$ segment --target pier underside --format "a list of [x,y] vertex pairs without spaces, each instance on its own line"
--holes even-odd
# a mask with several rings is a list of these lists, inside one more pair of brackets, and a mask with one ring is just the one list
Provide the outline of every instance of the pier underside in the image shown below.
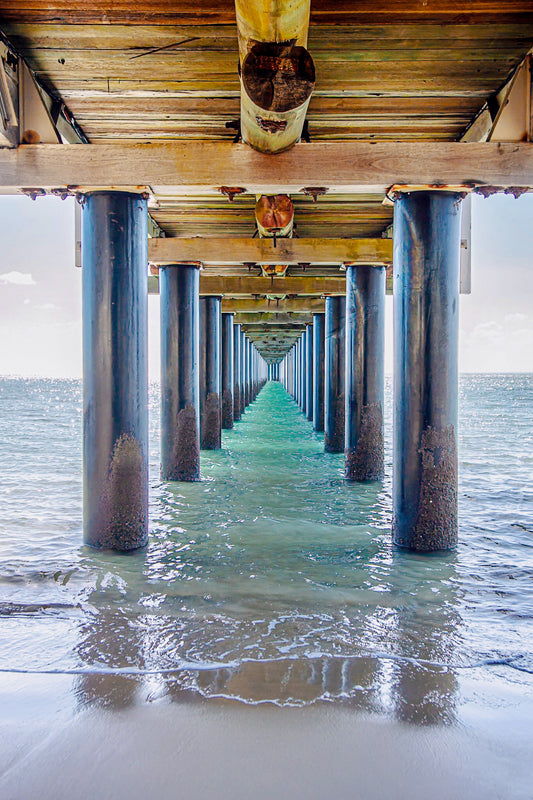
[[[18,53],[29,66],[45,98],[50,125],[33,131],[34,115],[19,115],[17,132],[11,131],[11,142],[90,142],[94,156],[81,156],[87,169],[53,167],[47,179],[34,159],[14,189],[87,185],[144,185],[148,191],[152,234],[168,241],[153,241],[148,258],[155,264],[202,260],[206,275],[229,276],[259,277],[270,273],[263,267],[277,255],[271,240],[252,240],[258,229],[254,213],[257,193],[289,193],[294,206],[295,253],[288,262],[287,277],[340,277],[339,268],[347,262],[392,264],[392,204],[386,202],[384,190],[390,183],[498,184],[483,154],[472,151],[460,165],[456,153],[440,146],[449,142],[511,141],[517,134],[500,124],[507,91],[533,43],[533,9],[527,0],[455,3],[448,0],[426,3],[312,1],[308,31],[305,13],[295,28],[313,58],[316,77],[301,141],[278,166],[269,158],[256,159],[250,147],[233,143],[239,136],[241,86],[237,67],[247,20],[237,19],[234,0],[164,3],[145,0],[137,4],[57,0],[0,0],[0,27],[11,47],[11,57],[4,55],[6,78],[18,80],[10,65]],[[256,308],[245,307],[262,322],[263,309],[313,313],[329,287],[316,285],[316,292],[289,290],[279,281],[268,291],[258,282],[237,293],[230,282],[222,295],[225,310],[239,312],[242,301],[254,300]],[[273,345],[280,335],[265,322],[246,331],[267,358],[282,358]],[[533,181],[533,161],[520,155],[516,178]],[[529,140],[531,119],[523,121],[519,140]],[[159,145],[186,142],[186,148],[161,152]],[[126,147],[142,144],[138,164]],[[200,172],[188,187],[183,178],[191,170]],[[136,168],[148,157],[159,160],[144,170]],[[374,142],[376,156],[356,146]],[[290,330],[298,320],[282,319],[279,325]],[[510,178],[501,185],[514,185],[512,164],[506,163]],[[210,239],[232,240],[212,250]],[[172,238],[183,240],[184,251],[169,242]],[[190,237],[201,237],[196,254]],[[28,119],[35,136],[26,136]],[[204,143],[216,146],[206,154]]]

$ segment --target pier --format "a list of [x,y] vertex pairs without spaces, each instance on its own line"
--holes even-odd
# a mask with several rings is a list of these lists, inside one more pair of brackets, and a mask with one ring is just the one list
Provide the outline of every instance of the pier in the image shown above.
[[220,450],[224,433],[239,422],[268,380],[282,383],[318,434],[324,431],[324,452],[345,454],[345,480],[364,483],[383,481],[384,309],[386,291],[394,293],[394,424],[392,540],[397,547],[419,552],[454,550],[457,543],[457,495],[458,309],[460,289],[469,290],[469,239],[461,209],[472,193],[520,195],[533,189],[532,55],[533,9],[527,0],[464,3],[458,18],[456,3],[355,3],[258,0],[175,4],[171,9],[143,0],[130,9],[119,5],[104,12],[85,0],[72,4],[0,0],[0,194],[75,196],[81,206],[84,334],[84,535],[87,545],[123,552],[144,547],[148,539],[147,293],[159,294],[161,306],[161,479],[172,483],[200,480],[200,451]]

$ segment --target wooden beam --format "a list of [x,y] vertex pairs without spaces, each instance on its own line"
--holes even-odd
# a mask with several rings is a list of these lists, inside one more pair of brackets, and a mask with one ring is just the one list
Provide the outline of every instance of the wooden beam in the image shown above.
[[221,186],[242,187],[253,194],[298,193],[305,187],[324,186],[329,192],[352,193],[383,190],[392,184],[525,186],[533,189],[533,143],[393,142],[369,142],[351,141],[300,143],[275,157],[257,152],[245,145],[220,142],[177,141],[172,143],[68,145],[41,144],[0,150],[0,193],[12,193],[27,188],[79,187],[86,190],[93,188],[149,187],[156,193],[161,187],[177,196],[219,192]]
[[276,295],[280,296],[289,295],[344,295],[346,287],[345,277],[333,278],[311,277],[264,278],[259,276],[241,277],[204,276],[200,274],[200,295],[238,296],[255,295],[269,296]]
[[[153,24],[182,26],[235,25],[235,5],[233,0],[218,0],[214,2],[200,2],[192,0],[182,0],[178,3],[161,3],[147,2],[106,4],[73,2],[69,0],[55,0],[51,2],[23,2],[19,0],[3,3],[2,12],[5,21],[36,23],[48,23],[67,22],[78,25],[90,23],[99,25],[103,28],[118,24],[137,25]],[[526,23],[532,19],[531,0],[465,0],[459,7],[456,0],[443,2],[423,3],[418,0],[404,0],[392,3],[388,0],[360,0],[356,3],[351,0],[320,0],[311,5],[311,22],[315,24],[358,25],[372,23],[404,24],[408,22],[430,23],[435,22],[450,24],[456,23],[458,18],[464,23],[488,23],[519,22]]]
[[[296,317],[302,315],[306,316],[313,313],[324,313],[325,308],[324,299],[317,297],[298,297],[282,300],[269,300],[265,298],[257,299],[252,298],[236,299],[223,299],[222,304],[222,311],[228,313],[233,313],[246,316],[267,313],[281,314],[288,313]],[[236,317],[236,322],[240,321]]]
[[304,263],[318,265],[351,263],[372,264],[386,264],[392,262],[392,239],[300,239],[278,238],[275,245],[273,239],[215,238],[197,238],[151,238],[148,243],[148,253],[149,261],[155,264],[165,264],[192,261],[200,261],[205,264],[224,265],[242,264],[247,263],[293,265]]
[[[275,296],[282,298],[287,295],[304,296],[345,295],[346,283],[344,276],[336,278],[310,277],[265,278],[260,276],[230,277],[206,275],[200,274],[200,294],[204,296],[239,297],[270,297]],[[159,282],[157,276],[148,276],[148,294],[159,294]],[[275,307],[277,301],[271,300],[271,308]]]
[[286,313],[279,313],[262,312],[258,313],[235,313],[234,322],[247,326],[252,325],[262,325],[264,330],[268,332],[278,327],[284,326],[285,327],[293,325],[299,326],[311,323],[313,318],[311,313],[302,313],[298,314]]
[[275,341],[278,339],[283,339],[288,336],[299,335],[306,329],[306,324],[294,324],[275,327],[261,323],[249,323],[243,325],[243,330],[252,337],[255,337],[263,341]]

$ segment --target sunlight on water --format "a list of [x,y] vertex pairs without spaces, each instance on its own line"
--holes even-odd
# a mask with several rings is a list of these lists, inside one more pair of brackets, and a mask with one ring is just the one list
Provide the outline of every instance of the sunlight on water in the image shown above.
[[[334,700],[418,721],[449,721],[455,718],[461,671],[490,660],[509,662],[492,667],[503,681],[531,683],[527,669],[533,669],[531,622],[533,615],[533,381],[531,376],[469,376],[462,381],[460,472],[460,546],[457,554],[420,556],[394,551],[390,542],[391,494],[390,476],[384,484],[348,485],[343,482],[343,455],[323,454],[323,441],[280,385],[269,383],[232,431],[224,432],[222,451],[202,453],[202,482],[195,484],[161,484],[158,475],[158,388],[151,390],[151,538],[146,551],[124,556],[97,552],[81,546],[81,484],[80,385],[75,381],[0,380],[3,415],[0,424],[1,487],[0,668],[76,670],[80,700],[128,703],[137,681],[123,676],[97,673],[125,670],[151,681],[151,691],[180,697],[188,693],[291,705]],[[387,418],[387,476],[391,475],[390,422]]]

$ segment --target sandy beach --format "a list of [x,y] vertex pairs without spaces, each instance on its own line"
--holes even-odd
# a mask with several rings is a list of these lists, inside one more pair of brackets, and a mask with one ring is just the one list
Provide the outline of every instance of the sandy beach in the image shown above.
[[0,726],[0,796],[5,800],[56,800],[65,798],[109,800],[186,797],[190,800],[266,798],[336,798],[438,800],[529,800],[533,783],[532,745],[528,731],[533,710],[533,691],[527,695],[491,673],[491,681],[473,673],[462,684],[463,711],[454,725],[421,725],[364,712],[349,704],[323,702],[302,708],[278,707],[271,704],[248,705],[225,699],[208,699],[186,692],[172,694],[172,686],[140,684],[128,678],[98,678],[99,690],[85,706],[78,679],[67,676],[2,676],[0,700],[3,711]]

